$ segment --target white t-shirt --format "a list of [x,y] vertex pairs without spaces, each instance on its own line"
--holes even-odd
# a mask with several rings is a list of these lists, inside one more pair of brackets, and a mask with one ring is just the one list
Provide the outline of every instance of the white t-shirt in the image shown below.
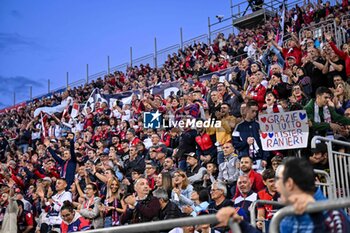
[[124,110],[124,114],[123,114],[121,119],[123,120],[121,121],[126,120],[124,121],[129,121],[131,112],[130,110]]
[[32,134],[31,136],[32,140],[39,139],[40,139],[41,131],[41,125],[42,124],[38,123],[35,125],[35,129],[39,129],[40,131],[37,132],[33,131],[32,130]]

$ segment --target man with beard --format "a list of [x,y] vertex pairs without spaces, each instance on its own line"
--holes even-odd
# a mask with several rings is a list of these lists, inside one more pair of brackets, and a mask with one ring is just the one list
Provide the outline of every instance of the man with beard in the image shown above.
[[[252,169],[253,163],[252,159],[248,156],[245,156],[240,159],[240,169],[242,173],[248,177],[249,177],[251,186],[253,191],[255,192],[259,192],[260,190],[264,189],[265,185],[264,186],[263,180],[261,174],[260,174],[256,172]],[[236,195],[235,195],[236,197],[238,193],[237,190],[239,189],[236,189]]]

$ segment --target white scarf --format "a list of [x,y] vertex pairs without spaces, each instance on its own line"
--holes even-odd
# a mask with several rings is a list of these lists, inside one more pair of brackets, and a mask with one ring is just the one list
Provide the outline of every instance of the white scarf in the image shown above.
[[[331,116],[328,106],[324,106],[323,109],[324,122],[329,123],[331,123]],[[319,123],[321,122],[321,119],[319,113],[319,107],[315,101],[314,108],[314,122]]]

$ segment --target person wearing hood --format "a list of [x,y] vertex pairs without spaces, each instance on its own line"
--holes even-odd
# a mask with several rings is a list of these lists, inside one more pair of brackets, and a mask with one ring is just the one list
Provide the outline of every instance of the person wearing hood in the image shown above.
[[62,220],[63,220],[60,227],[61,231],[61,233],[65,233],[82,231],[89,230],[90,228],[90,222],[83,217],[77,212],[75,211],[72,203],[68,201],[65,201],[62,207],[60,212]]

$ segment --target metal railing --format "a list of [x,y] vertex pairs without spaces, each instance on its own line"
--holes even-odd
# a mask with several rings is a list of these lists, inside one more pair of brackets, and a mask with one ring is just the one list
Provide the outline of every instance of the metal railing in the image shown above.
[[121,64],[117,66],[111,67],[110,69],[110,73],[113,73],[117,71],[121,71],[125,73],[127,69],[127,68],[129,65],[129,63],[125,63]]
[[311,142],[311,148],[315,148],[316,143],[320,141],[326,143],[328,151],[328,159],[330,170],[330,186],[329,197],[334,199],[341,198],[345,197],[350,198],[350,177],[349,179],[350,171],[350,154],[346,153],[340,152],[333,150],[333,145],[342,146],[346,148],[350,148],[350,143],[338,140],[330,139],[325,137],[315,136]]
[[334,19],[328,19],[330,20],[323,21],[319,23],[311,25],[307,27],[302,28],[299,33],[299,39],[304,38],[305,38],[305,34],[304,36],[305,31],[312,31],[314,39],[315,38],[323,38],[324,33],[328,33],[332,35],[338,47],[339,47],[345,42],[345,38],[343,38],[343,32],[341,31],[341,27],[339,27]]
[[316,184],[316,186],[320,187],[321,190],[324,195],[329,199],[334,199],[333,193],[332,190],[332,183],[331,179],[329,175],[326,171],[315,169],[314,168],[314,173],[317,175],[321,176],[325,178],[326,182],[318,181],[314,184]]
[[[133,65],[137,65],[142,63],[147,64],[145,63],[154,64],[157,60],[157,64],[160,68],[167,59],[167,55],[177,51],[181,46],[191,44],[195,41],[199,41],[207,43],[210,42],[210,38],[214,38],[216,34],[221,32],[226,34],[231,32],[229,31],[235,32],[236,28],[232,27],[232,22],[231,25],[226,26],[215,30],[207,35],[206,34],[187,40],[180,45],[174,45],[164,49],[157,51],[153,56],[149,55],[144,56],[140,58],[133,60]],[[232,0],[231,3],[231,18],[222,20],[222,22],[232,20],[232,19],[241,17],[244,11],[243,10],[249,5],[246,0],[232,6]],[[276,11],[279,10],[279,6],[283,3],[283,0],[265,0],[263,8],[264,9],[272,11]],[[110,73],[117,71],[121,71],[125,72],[128,66],[129,66],[129,62],[110,68]],[[341,31],[340,35],[335,34],[337,37],[337,45],[340,46],[341,41],[345,42],[346,35],[344,31]],[[302,5],[304,0],[296,0],[294,1],[286,1],[287,8],[291,8],[296,4]],[[96,76],[92,75],[86,78],[88,81],[97,79],[99,77],[104,78],[102,77],[108,73],[106,71],[102,71],[100,75]],[[335,5],[336,1],[335,0],[331,0],[331,5]],[[37,97],[45,96],[49,93],[37,95]],[[251,9],[246,12],[246,14],[252,12]],[[80,80],[73,82],[74,86]],[[67,85],[71,86],[72,82]],[[61,89],[61,87],[55,89]],[[181,36],[182,39],[182,33]]]
[[256,227],[256,221],[258,221],[257,217],[256,216],[256,207],[258,204],[267,205],[272,205],[278,207],[284,207],[285,205],[276,201],[261,200],[257,200],[253,202],[250,207],[250,222],[253,227]]
[[208,44],[208,36],[207,34],[203,34],[201,35],[196,37],[185,41],[183,43],[183,47],[186,47],[194,44],[195,43],[199,44],[198,43],[198,42],[206,44]]
[[107,71],[102,71],[95,74],[91,75],[89,75],[87,82],[88,80],[88,82],[97,80],[98,78],[102,78],[102,80],[104,76],[107,75]]
[[344,15],[341,20],[341,25],[339,27],[339,31],[341,38],[344,43],[347,42],[348,37],[347,30],[346,32],[345,28],[350,28],[350,14],[346,14],[348,15]]
[[162,67],[167,60],[168,59],[168,55],[172,55],[173,53],[177,53],[180,48],[180,45],[178,44],[174,45],[157,51],[157,58],[158,66],[161,67]]
[[214,39],[219,35],[217,34],[223,33],[226,38],[227,38],[229,34],[234,34],[235,32],[235,27],[234,27],[231,25],[227,25],[227,26],[217,29],[213,31],[211,31],[210,35],[212,39]]
[[[309,204],[306,208],[305,214],[306,213],[313,213],[320,212],[326,210],[333,210],[340,209],[348,207],[350,207],[350,198],[346,198],[348,199],[340,199],[334,200],[320,201],[313,203]],[[293,206],[288,206],[281,209],[277,212],[274,215],[270,223],[269,230],[270,233],[278,233],[279,231],[279,225],[283,218],[287,216],[293,215],[295,214],[295,210]]]
[[155,65],[154,62],[154,54],[152,53],[147,55],[146,55],[136,59],[132,61],[132,65],[135,66],[140,66],[142,63],[143,65],[150,64],[148,65],[153,66]]
[[87,83],[87,80],[85,79],[82,79],[75,81],[69,84],[69,87],[72,89],[76,87],[78,87]]
[[[156,221],[145,223],[133,224],[124,226],[120,226],[84,231],[84,233],[117,233],[119,232],[124,233],[128,233],[147,232],[165,230],[175,228],[175,227],[190,226],[205,224],[217,224],[218,222],[214,213],[210,215],[207,215],[194,217],[190,217],[180,218],[168,220]],[[232,232],[237,233],[241,233],[241,231],[238,224],[231,221],[229,221],[229,226]]]
[[[234,12],[237,12],[231,16],[236,19],[242,17],[246,15],[254,12],[252,9],[252,8],[248,1],[244,1],[242,2],[241,2],[232,6]],[[264,1],[262,8],[273,12],[277,12],[279,9],[279,7],[283,4],[283,0],[271,0],[269,1]],[[287,8],[293,4],[300,3],[298,2],[302,2],[302,0],[298,0],[288,4],[288,1],[285,1]]]

